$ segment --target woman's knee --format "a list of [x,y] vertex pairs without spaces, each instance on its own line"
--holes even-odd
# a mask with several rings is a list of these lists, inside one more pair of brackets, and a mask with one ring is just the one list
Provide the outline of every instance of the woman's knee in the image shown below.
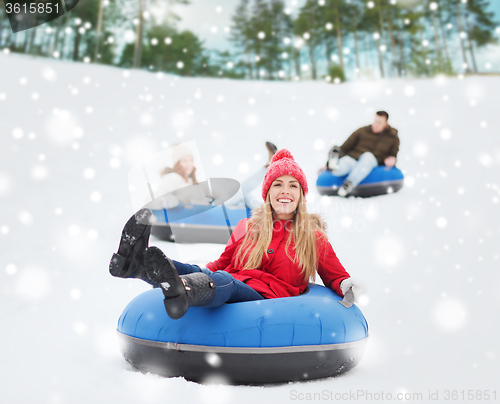
[[212,271],[207,268],[203,267],[199,267],[201,272],[209,276],[210,276],[214,273]]
[[180,275],[184,275],[201,271],[201,269],[199,266],[190,264],[183,263],[175,260],[172,260],[173,263],[177,271]]
[[234,283],[234,279],[232,275],[227,272],[222,270],[218,270],[209,275],[210,277],[215,283],[217,287],[225,287],[229,286]]
[[212,308],[217,307],[229,301],[235,292],[235,280],[230,274],[225,271],[216,271],[209,275],[216,285],[216,293],[214,298],[212,302],[205,307]]

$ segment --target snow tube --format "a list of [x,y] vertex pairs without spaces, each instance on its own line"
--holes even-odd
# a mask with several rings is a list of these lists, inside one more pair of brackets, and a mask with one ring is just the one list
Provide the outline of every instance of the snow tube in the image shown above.
[[217,206],[207,210],[207,205],[192,205],[188,207],[179,206],[174,208],[152,211],[156,220],[152,227],[151,233],[155,236],[162,240],[180,243],[217,243],[226,244],[230,237],[230,230],[233,231],[239,221],[250,216],[250,210],[243,206]]
[[361,311],[353,304],[349,309],[338,303],[342,298],[327,287],[311,284],[307,292],[299,296],[226,304],[216,308],[192,307],[180,320],[173,320],[165,313],[162,289],[151,289],[134,298],[125,309],[118,322],[118,332],[124,358],[138,369],[168,377],[181,376],[189,380],[203,383],[214,379],[231,384],[260,384],[307,380],[335,376],[349,370],[358,364],[363,354],[368,335],[368,325]]
[[[374,168],[371,172],[353,191],[350,195],[361,197],[369,197],[396,192],[400,190],[403,186],[404,178],[403,173],[396,166],[388,169],[383,165]],[[321,172],[317,180],[316,184],[318,191],[321,195],[337,195],[338,188],[340,187],[347,176],[336,176],[326,170]]]
[[[236,194],[240,187],[239,181],[228,178],[211,178],[198,184],[180,188],[170,193],[180,200],[189,200],[194,190],[198,195],[201,189],[205,195],[213,195],[214,201],[209,205],[181,204],[172,208],[157,210],[152,210],[156,220],[152,227],[151,233],[162,240],[180,243],[219,243],[226,244],[230,237],[231,233],[237,225],[239,221],[250,216],[250,209],[241,205],[226,206],[224,203]],[[170,194],[165,194],[156,198],[162,200]]]

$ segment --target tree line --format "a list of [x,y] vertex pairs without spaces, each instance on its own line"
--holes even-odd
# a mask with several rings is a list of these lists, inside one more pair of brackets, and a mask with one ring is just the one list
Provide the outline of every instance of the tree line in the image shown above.
[[256,79],[276,79],[325,78],[337,82],[345,80],[346,73],[355,78],[373,75],[382,77],[429,76],[439,73],[451,74],[455,72],[476,73],[480,70],[476,58],[477,50],[489,44],[496,44],[495,29],[497,25],[493,13],[488,12],[489,0],[306,0],[297,12],[288,9],[283,0],[239,0],[233,14],[229,38],[233,48],[232,52],[207,49],[200,38],[193,31],[177,29],[179,18],[173,11],[173,7],[180,4],[188,6],[189,0],[88,0],[80,2],[71,12],[44,25],[13,34],[4,7],[0,15],[0,47],[15,52],[72,60],[167,72],[188,76],[202,76]]
[[489,0],[307,0],[294,17],[283,0],[240,0],[232,19],[231,41],[239,51],[239,64],[248,78],[309,77],[316,79],[322,76],[332,80],[342,80],[347,71],[358,77],[367,72],[383,77],[396,76],[429,76],[438,73],[450,74],[455,70],[467,73],[479,73],[476,57],[477,49],[496,42],[494,13],[488,12]]
[[86,0],[80,2],[72,11],[61,17],[40,26],[13,34],[4,8],[0,6],[0,47],[15,52],[90,63],[95,63],[173,73],[185,76],[205,76],[241,78],[245,75],[231,68],[231,56],[229,52],[207,49],[200,38],[191,31],[177,29],[179,18],[172,10],[175,5],[189,5],[189,0],[139,0],[132,2],[125,0]]

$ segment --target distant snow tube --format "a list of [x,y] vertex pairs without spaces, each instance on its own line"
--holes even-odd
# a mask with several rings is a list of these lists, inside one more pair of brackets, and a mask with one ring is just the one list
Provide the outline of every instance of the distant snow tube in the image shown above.
[[[153,223],[151,234],[163,240],[179,243],[219,243],[226,244],[232,232],[240,220],[250,216],[250,210],[242,205],[226,205],[227,201],[236,195],[240,187],[240,182],[230,178],[210,178],[205,181],[179,188],[166,194],[158,195],[152,202],[156,206],[165,206],[164,202],[170,198],[178,201],[179,205],[166,209],[152,210],[157,222]],[[200,194],[212,196],[213,200],[210,204],[202,205],[189,204],[181,201],[189,201],[198,198]]]
[[[404,179],[403,173],[396,166],[388,169],[383,165],[374,168],[371,172],[353,191],[350,195],[361,197],[370,197],[397,192],[403,187]],[[336,195],[339,188],[348,176],[336,176],[326,170],[319,175],[316,183],[318,191],[321,195]]]
[[255,384],[280,383],[336,376],[355,367],[362,358],[368,335],[368,325],[361,311],[354,304],[349,309],[338,303],[342,298],[324,286],[311,284],[307,293],[299,296],[226,304],[216,308],[192,307],[179,321],[169,318],[164,308],[162,290],[153,289],[143,293],[132,300],[122,313],[118,323],[118,332],[124,358],[138,369],[168,377],[182,376],[188,380],[204,382],[214,378],[230,384]]
[[250,211],[244,206],[219,206],[208,209],[206,205],[192,205],[189,207],[180,206],[166,210],[152,210],[156,220],[152,227],[151,233],[155,236],[162,240],[180,243],[217,243],[226,244],[230,237],[230,228],[232,232],[239,221],[250,216]]

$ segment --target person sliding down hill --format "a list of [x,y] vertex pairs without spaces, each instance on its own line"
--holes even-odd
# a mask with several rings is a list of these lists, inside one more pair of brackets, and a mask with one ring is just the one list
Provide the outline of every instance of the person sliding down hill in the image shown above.
[[319,215],[307,213],[305,197],[309,191],[305,175],[288,150],[282,149],[274,155],[267,169],[262,188],[262,197],[265,203],[257,208],[251,218],[240,221],[220,258],[203,268],[169,259],[158,247],[148,247],[150,228],[149,219],[151,212],[145,208],[130,219],[123,231],[118,253],[113,255],[109,269],[113,276],[125,278],[138,278],[155,285],[159,285],[163,292],[166,312],[173,319],[181,318],[191,306],[216,307],[227,303],[295,296],[304,292],[309,282],[318,273],[326,286],[343,296],[348,290],[357,286],[339,261],[325,233],[325,224]]
[[373,169],[379,165],[384,165],[389,168],[395,166],[400,143],[397,130],[393,128],[387,123],[389,116],[387,112],[383,111],[377,111],[373,124],[361,128],[357,130],[339,147],[333,146],[329,153],[329,158],[327,164],[320,172],[326,169],[330,171],[336,176],[343,176],[349,174],[336,194],[340,196],[345,197],[353,191],[356,186],[368,176]]
[[185,145],[177,144],[171,148],[173,165],[170,167],[164,167],[160,174],[160,181],[155,185],[154,194],[162,196],[144,205],[146,208],[154,210],[169,209],[181,204],[209,205],[213,198],[206,195],[205,190],[199,186],[193,186],[189,188],[189,192],[174,192],[191,185],[199,184],[196,175],[197,168],[194,163],[193,151]]
[[[223,201],[227,200],[231,195],[226,195],[222,193],[218,195],[212,194],[208,195],[205,187],[200,186],[196,176],[197,167],[194,164],[194,159],[193,150],[182,144],[177,144],[172,147],[172,155],[173,167],[165,167],[160,173],[160,181],[155,185],[154,194],[162,196],[150,201],[143,206],[148,209],[157,210],[174,208],[180,205],[209,205],[213,202],[216,206],[219,199]],[[266,142],[266,147],[269,154],[269,162],[247,179],[240,184],[243,192],[245,205],[250,209],[256,207],[249,196],[254,188],[258,186],[262,180],[271,159],[277,150],[276,146],[270,142]]]

